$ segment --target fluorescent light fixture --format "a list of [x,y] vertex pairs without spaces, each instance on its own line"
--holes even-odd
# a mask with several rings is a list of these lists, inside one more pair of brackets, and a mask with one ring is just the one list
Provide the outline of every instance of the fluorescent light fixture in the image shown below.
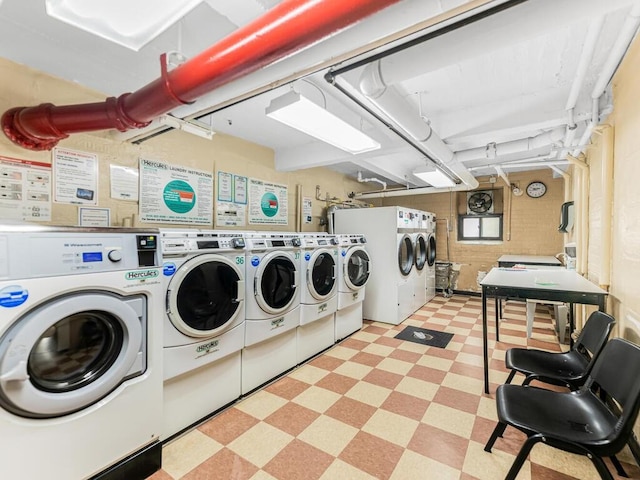
[[202,122],[195,120],[185,120],[169,115],[164,115],[159,118],[159,122],[164,125],[192,134],[211,140],[215,134],[211,127]]
[[180,19],[203,0],[89,0],[46,0],[46,10],[47,14],[57,19],[135,51],[139,49]]
[[266,115],[280,122],[341,149],[353,154],[362,153],[380,148],[380,144],[362,132],[320,106],[314,103],[295,91],[291,91],[272,100],[266,110]]
[[415,176],[428,183],[432,186],[437,188],[446,187],[451,187],[455,186],[455,182],[441,170],[430,164],[416,169],[413,173]]

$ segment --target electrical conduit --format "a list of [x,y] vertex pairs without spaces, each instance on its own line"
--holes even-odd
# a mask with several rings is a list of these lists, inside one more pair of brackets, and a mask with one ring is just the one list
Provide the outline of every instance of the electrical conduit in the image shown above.
[[204,94],[276,61],[343,29],[399,0],[285,0],[257,19],[229,35],[205,51],[171,71],[167,70],[163,55],[161,59],[161,77],[132,93],[125,93],[117,98],[111,97],[100,103],[60,106],[45,103],[35,107],[17,107],[4,112],[1,122],[3,131],[10,140],[23,147],[33,150],[49,150],[69,134],[108,129],[126,130],[145,127],[155,118],[181,105],[191,103]]

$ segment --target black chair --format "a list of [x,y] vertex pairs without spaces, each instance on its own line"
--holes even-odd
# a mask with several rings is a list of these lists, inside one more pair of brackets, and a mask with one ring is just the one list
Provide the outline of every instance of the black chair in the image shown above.
[[525,433],[527,438],[506,476],[507,480],[515,479],[533,446],[540,442],[565,451],[586,456],[591,459],[602,479],[613,480],[602,458],[611,457],[619,474],[626,476],[615,456],[631,438],[632,430],[640,408],[640,347],[622,339],[614,339],[609,341],[597,359],[592,371],[583,386],[577,391],[559,392],[528,386],[501,384],[496,391],[497,410],[499,421],[484,449],[489,453],[498,437],[502,436],[507,426],[512,426]]
[[509,384],[518,371],[526,376],[522,385],[528,385],[531,381],[536,380],[555,385],[566,386],[573,390],[578,389],[585,381],[602,349],[605,346],[616,320],[606,313],[597,311],[592,313],[586,321],[582,331],[571,349],[567,352],[549,352],[541,350],[520,348],[513,348],[506,351],[505,362],[506,366],[511,371],[505,383]]

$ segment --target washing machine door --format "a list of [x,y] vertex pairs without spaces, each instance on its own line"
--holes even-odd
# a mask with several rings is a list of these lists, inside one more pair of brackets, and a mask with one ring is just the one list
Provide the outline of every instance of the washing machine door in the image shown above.
[[408,276],[413,268],[414,260],[414,248],[413,243],[411,238],[409,234],[405,234],[401,236],[398,248],[398,264],[400,272],[403,276]]
[[287,310],[295,300],[297,287],[297,268],[292,258],[285,254],[277,252],[272,252],[263,257],[261,263],[256,272],[254,280],[254,292],[256,300],[261,309],[270,314],[278,314]]
[[349,249],[343,259],[343,278],[346,285],[352,290],[359,290],[365,286],[370,276],[370,258],[366,251],[363,247],[355,247]]
[[429,233],[427,244],[427,263],[429,267],[434,266],[436,259],[436,240],[435,235]]
[[214,254],[201,254],[186,262],[175,272],[168,287],[167,296],[168,316],[172,324],[185,335],[195,338],[211,337],[224,330],[235,320],[241,310],[240,306],[244,300],[244,274],[234,262],[234,259]]
[[415,266],[418,271],[422,271],[424,267],[427,262],[427,258],[428,250],[427,242],[424,235],[420,234],[421,235],[417,235],[415,245]]
[[19,317],[0,339],[0,405],[6,410],[23,417],[36,418],[58,417],[78,411],[98,402],[128,378],[141,374],[146,368],[146,297],[139,295],[123,297],[107,292],[87,292],[56,297]]
[[308,266],[306,274],[306,279],[309,291],[313,297],[319,300],[323,300],[335,292],[336,286],[336,257],[335,253],[327,249],[319,249],[312,254],[308,262]]

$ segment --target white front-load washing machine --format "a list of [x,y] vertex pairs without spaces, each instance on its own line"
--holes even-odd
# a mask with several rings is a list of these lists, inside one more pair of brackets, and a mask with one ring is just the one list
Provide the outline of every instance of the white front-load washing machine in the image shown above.
[[427,275],[426,282],[426,300],[427,302],[434,298],[436,294],[436,271],[435,267],[437,250],[436,252],[436,218],[435,214],[428,212],[422,212],[425,218],[422,225],[423,231],[425,232],[427,244],[427,258],[426,271]]
[[93,477],[139,479],[147,478],[161,466],[162,388],[162,286],[157,231],[132,229],[91,229],[9,225],[0,227],[0,444],[2,448],[0,478],[67,480]]
[[164,324],[164,406],[163,410],[164,424],[162,438],[166,439],[199,421],[237,399],[241,394],[241,351],[244,346],[245,328],[244,296],[245,292],[245,244],[243,236],[238,233],[190,230],[161,230],[163,269],[166,286],[166,314]]
[[297,365],[296,336],[296,329],[300,324],[300,239],[298,234],[265,232],[245,234],[246,248],[246,323],[245,346],[242,352],[242,394],[247,393]]
[[338,246],[336,237],[323,232],[317,233],[305,233],[300,236],[301,241],[300,270],[302,281],[300,304],[300,325],[297,329],[297,363],[301,363],[333,345],[335,341],[335,314],[338,302],[337,293]]
[[366,285],[369,279],[371,266],[370,258],[365,248],[366,236],[359,234],[339,234],[337,238],[339,247],[338,264],[338,303],[335,318],[335,341],[338,341],[361,329],[363,324],[363,316],[362,303],[365,299]]

